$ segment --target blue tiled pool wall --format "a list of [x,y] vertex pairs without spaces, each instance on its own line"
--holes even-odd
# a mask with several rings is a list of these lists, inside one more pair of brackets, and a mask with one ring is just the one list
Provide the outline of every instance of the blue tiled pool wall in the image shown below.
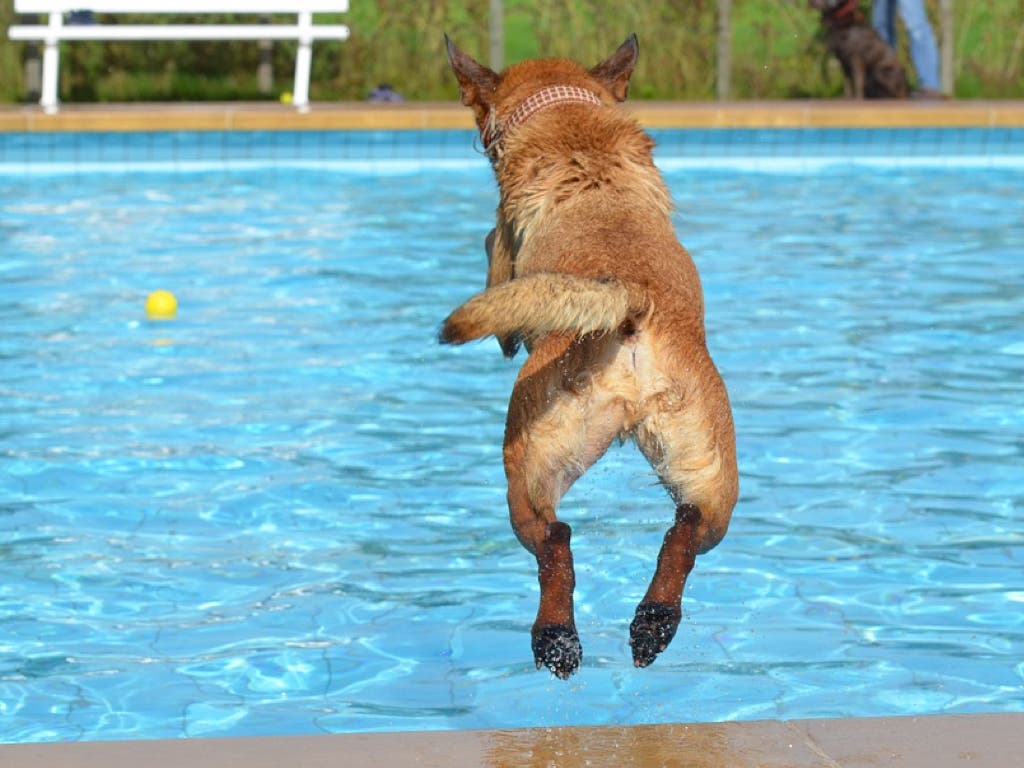
[[780,156],[797,157],[848,156],[852,154],[887,157],[947,157],[951,155],[1015,156],[1024,153],[1024,128],[907,128],[885,129],[857,128],[809,128],[783,129],[762,128],[758,129],[714,129],[650,130],[658,145],[657,152],[664,157],[689,157]]
[[[41,132],[0,134],[0,168],[31,170],[32,166],[159,163],[269,163],[369,161],[478,161],[482,158],[474,130],[332,130],[328,131],[212,131],[51,133]],[[946,157],[955,156],[1024,157],[1024,128],[908,128],[886,129],[838,128],[756,129],[652,129],[658,158],[794,157],[803,158],[868,156],[901,158]]]
[[479,159],[473,148],[473,132],[468,130],[406,131],[355,130],[351,131],[223,131],[20,133],[0,134],[0,164],[64,164],[174,162],[205,162],[274,161],[278,162],[366,160]]

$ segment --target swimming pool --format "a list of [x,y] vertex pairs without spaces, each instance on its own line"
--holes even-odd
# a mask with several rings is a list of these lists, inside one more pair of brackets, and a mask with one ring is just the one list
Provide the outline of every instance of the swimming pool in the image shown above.
[[[815,164],[736,144],[733,164],[701,164],[682,151],[664,155],[680,233],[703,272],[711,348],[734,399],[742,496],[728,538],[699,562],[686,590],[684,620],[672,647],[648,670],[633,670],[626,635],[671,511],[632,447],[613,449],[567,496],[562,516],[573,525],[583,669],[567,684],[534,669],[528,639],[537,594],[534,567],[508,528],[501,461],[504,407],[516,369],[491,342],[440,349],[433,340],[440,318],[483,283],[482,241],[496,200],[488,169],[480,157],[446,157],[438,165],[401,155],[377,168],[281,156],[217,168],[223,154],[184,163],[154,150],[151,164],[55,154],[40,172],[0,175],[0,649],[0,740],[115,739],[1024,710],[1024,194],[1019,166],[896,162],[884,172],[842,162],[842,145]],[[154,324],[143,317],[144,296],[157,287],[174,291],[181,305],[176,320]],[[769,172],[744,170],[750,155],[777,160]]]

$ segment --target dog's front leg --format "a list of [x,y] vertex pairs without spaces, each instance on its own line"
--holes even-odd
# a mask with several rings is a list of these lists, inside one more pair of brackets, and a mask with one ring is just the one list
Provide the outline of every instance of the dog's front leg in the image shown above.
[[[488,289],[506,282],[514,278],[514,257],[511,244],[512,240],[511,229],[504,218],[500,207],[497,214],[497,225],[487,235],[485,239],[485,249],[488,261],[488,267],[486,283]],[[519,348],[520,340],[516,333],[498,337],[498,341],[504,355],[509,358],[514,357]]]
[[851,65],[853,85],[853,98],[857,100],[864,100],[865,96],[866,67],[862,56],[855,56]]
[[659,653],[665,649],[674,637],[681,618],[681,599],[686,580],[694,565],[699,544],[698,531],[701,515],[698,508],[691,504],[682,504],[677,507],[674,524],[666,534],[658,558],[655,575],[643,599],[637,608],[635,617],[630,627],[630,641],[635,667],[645,667],[651,664]]

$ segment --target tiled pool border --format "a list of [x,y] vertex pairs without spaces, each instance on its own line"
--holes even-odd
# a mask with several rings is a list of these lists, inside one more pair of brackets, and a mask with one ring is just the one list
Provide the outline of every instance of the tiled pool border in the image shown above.
[[[224,104],[220,105],[138,105],[114,107],[73,107],[51,117],[29,107],[0,109],[0,173],[97,172],[116,170],[204,170],[285,167],[332,168],[370,171],[472,164],[483,168],[468,111],[458,105],[323,105],[304,115],[276,105]],[[841,162],[882,166],[925,164],[1024,167],[1024,102],[912,102],[882,105],[861,105],[851,102],[786,102],[773,104],[638,104],[630,107],[658,142],[657,157],[662,166],[714,165],[785,170]]]

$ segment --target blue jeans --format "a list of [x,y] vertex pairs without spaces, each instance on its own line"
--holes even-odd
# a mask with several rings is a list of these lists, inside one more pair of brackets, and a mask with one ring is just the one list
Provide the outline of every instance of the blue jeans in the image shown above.
[[924,4],[923,0],[874,0],[872,11],[872,24],[885,41],[891,46],[895,48],[897,40],[896,29],[896,15],[897,11],[906,29],[910,45],[910,54],[918,79],[918,84],[921,89],[940,90],[939,55],[935,37]]

